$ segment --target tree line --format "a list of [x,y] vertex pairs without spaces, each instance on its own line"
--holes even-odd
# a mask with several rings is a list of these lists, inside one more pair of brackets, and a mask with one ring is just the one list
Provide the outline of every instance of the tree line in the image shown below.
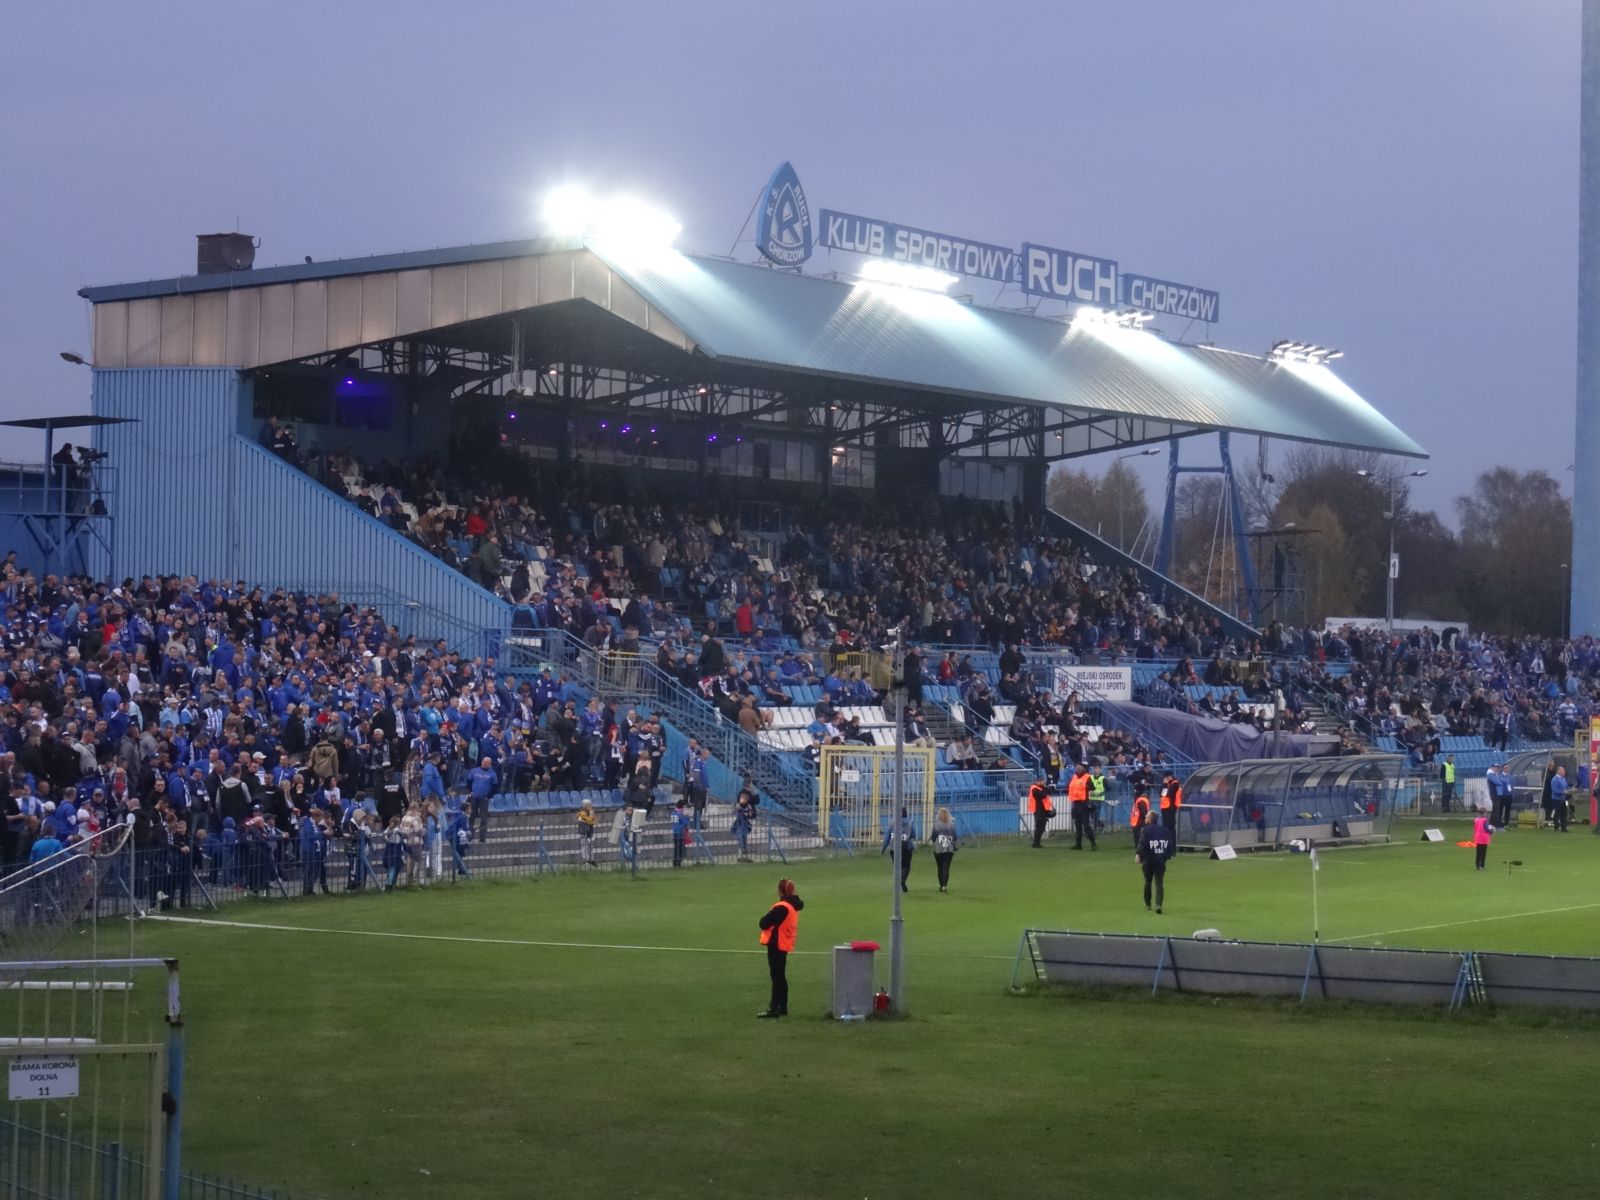
[[[1482,473],[1454,503],[1457,528],[1411,504],[1412,464],[1383,459],[1376,454],[1316,447],[1294,447],[1273,473],[1235,463],[1247,531],[1265,531],[1248,540],[1265,600],[1277,600],[1275,616],[1287,624],[1320,623],[1329,616],[1383,616],[1392,493],[1394,544],[1402,566],[1395,587],[1395,617],[1467,622],[1474,628],[1513,633],[1565,633],[1572,524],[1571,503],[1549,472],[1498,467]],[[1228,608],[1242,609],[1243,593],[1233,547],[1231,516],[1218,475],[1185,475],[1176,492],[1172,575],[1185,586]],[[1136,473],[1119,459],[1101,476],[1061,466],[1051,473],[1047,494],[1050,507],[1145,561],[1152,563],[1161,520]]]

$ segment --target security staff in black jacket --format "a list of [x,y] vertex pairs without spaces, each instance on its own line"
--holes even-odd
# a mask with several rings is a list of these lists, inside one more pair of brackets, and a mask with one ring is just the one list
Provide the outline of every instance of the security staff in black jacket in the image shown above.
[[1136,856],[1144,874],[1144,900],[1147,911],[1152,905],[1152,887],[1154,895],[1154,910],[1158,915],[1162,912],[1164,897],[1164,876],[1167,863],[1175,851],[1175,838],[1173,833],[1160,818],[1157,812],[1152,811],[1145,814],[1145,823],[1140,831]]

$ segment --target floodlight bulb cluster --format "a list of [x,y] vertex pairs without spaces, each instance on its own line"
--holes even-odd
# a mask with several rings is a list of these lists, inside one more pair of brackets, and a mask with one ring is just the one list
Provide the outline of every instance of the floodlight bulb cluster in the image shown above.
[[1145,310],[1131,309],[1116,311],[1090,306],[1080,306],[1073,315],[1072,326],[1078,326],[1127,329],[1138,330],[1154,320],[1154,313]]
[[1322,365],[1343,357],[1342,351],[1324,346],[1285,339],[1280,339],[1270,348],[1267,357],[1270,362],[1292,362],[1313,365]]
[[563,185],[546,194],[542,210],[543,224],[555,236],[581,237],[611,246],[646,249],[670,247],[681,232],[682,225],[664,212],[632,196],[621,195],[598,198],[579,185]]
[[947,293],[959,280],[958,276],[926,267],[885,259],[870,259],[860,267],[859,280],[871,284],[884,284],[938,293]]

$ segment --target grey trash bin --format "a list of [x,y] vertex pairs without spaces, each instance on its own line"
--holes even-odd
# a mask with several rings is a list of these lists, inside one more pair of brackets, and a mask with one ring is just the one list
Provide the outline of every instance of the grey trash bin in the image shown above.
[[836,945],[833,950],[832,1014],[839,1020],[863,1020],[872,1012],[875,946],[871,943]]

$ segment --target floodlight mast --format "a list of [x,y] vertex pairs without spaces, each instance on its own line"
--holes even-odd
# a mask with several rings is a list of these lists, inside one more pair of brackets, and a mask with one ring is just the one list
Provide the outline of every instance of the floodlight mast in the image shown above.
[[895,726],[893,767],[891,832],[892,852],[889,1003],[893,1015],[904,1015],[902,878],[903,830],[901,813],[904,802],[905,733],[904,718],[905,691],[904,682],[904,622],[895,629],[890,682]]

